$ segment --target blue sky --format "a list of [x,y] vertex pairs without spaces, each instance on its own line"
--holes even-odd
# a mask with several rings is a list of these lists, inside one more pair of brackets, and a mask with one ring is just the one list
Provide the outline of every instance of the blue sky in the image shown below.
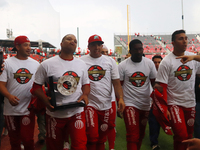
[[[127,34],[127,5],[129,5],[130,11],[130,31],[133,35],[135,33],[148,34],[170,34],[174,31],[182,28],[182,21],[181,17],[182,13],[181,0],[103,0],[77,0],[75,1],[69,0],[0,0],[0,12],[1,16],[0,23],[0,39],[6,39],[6,29],[8,28],[13,30],[13,36],[26,35],[32,40],[37,40],[41,39],[49,42],[59,48],[60,46],[60,42],[63,36],[70,33],[77,35],[77,27],[79,27],[79,46],[84,50],[87,46],[87,42],[90,35],[97,34],[101,36],[108,48],[114,49],[114,34]],[[187,33],[200,33],[200,16],[199,18],[200,10],[200,0],[183,0],[184,28]]]

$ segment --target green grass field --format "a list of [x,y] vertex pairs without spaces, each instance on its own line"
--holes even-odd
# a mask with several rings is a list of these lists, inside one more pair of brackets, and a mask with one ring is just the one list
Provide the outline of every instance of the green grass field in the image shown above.
[[[125,127],[124,120],[117,117],[116,122],[116,131],[117,129],[115,145],[115,150],[126,150],[126,131]],[[165,132],[161,129],[160,128],[159,142],[160,147],[161,145],[161,150],[173,150],[173,136],[170,136],[164,133]],[[151,150],[149,136],[149,128],[147,123],[145,138],[144,136],[144,138],[142,143],[141,150]],[[108,145],[108,143],[106,143],[106,150],[109,150]],[[46,149],[45,145],[42,149],[42,150],[46,150]]]
[[[115,145],[115,150],[126,150],[126,131],[125,127],[124,120],[117,117],[116,122],[116,129],[117,131]],[[159,138],[159,145],[161,146],[161,150],[173,150],[173,136],[170,136],[164,133],[164,132],[161,128]],[[146,131],[145,131],[146,133],[142,143],[141,150],[151,150],[149,136],[149,127],[147,123]],[[108,150],[108,143],[106,143],[106,150]]]

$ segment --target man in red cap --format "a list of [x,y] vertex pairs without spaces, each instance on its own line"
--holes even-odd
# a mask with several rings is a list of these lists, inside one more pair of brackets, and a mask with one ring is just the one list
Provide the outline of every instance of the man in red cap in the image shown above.
[[15,38],[14,44],[15,46],[14,48],[17,52],[16,56],[5,60],[5,64],[4,69],[0,77],[0,89],[1,93],[4,97],[4,114],[10,139],[11,149],[14,150],[21,150],[20,144],[23,143],[25,150],[34,150],[34,140],[33,138],[35,121],[34,114],[27,109],[31,99],[31,95],[30,90],[32,86],[34,78],[35,73],[39,65],[39,63],[33,59],[29,57],[31,50],[30,40],[25,36],[19,36]]
[[89,102],[88,106],[85,109],[86,117],[86,121],[87,145],[87,150],[105,150],[105,143],[107,138],[106,137],[108,133],[108,129],[111,125],[110,117],[111,109],[111,105],[112,95],[111,97],[112,89],[112,84],[115,90],[115,94],[118,99],[118,111],[122,113],[124,109],[125,105],[123,99],[123,95],[122,88],[120,84],[119,75],[117,65],[115,61],[111,58],[107,56],[102,55],[101,52],[103,44],[102,38],[98,35],[91,35],[88,41],[88,48],[91,53],[80,58],[86,63],[90,82],[91,91],[88,96]]

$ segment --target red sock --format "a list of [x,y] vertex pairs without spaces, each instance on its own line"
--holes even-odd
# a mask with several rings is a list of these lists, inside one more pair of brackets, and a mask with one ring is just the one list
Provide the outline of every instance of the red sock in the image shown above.
[[109,130],[108,139],[109,146],[109,150],[112,149],[114,149],[115,143],[116,133],[115,128],[113,128]]

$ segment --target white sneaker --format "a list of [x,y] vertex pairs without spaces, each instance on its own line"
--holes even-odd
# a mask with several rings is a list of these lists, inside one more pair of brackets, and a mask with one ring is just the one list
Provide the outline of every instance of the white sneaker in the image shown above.
[[5,128],[3,134],[4,136],[8,135],[8,130],[6,129]]
[[70,146],[68,142],[64,142],[64,146],[63,150],[70,150]]
[[24,150],[24,146],[21,142],[21,149]]

